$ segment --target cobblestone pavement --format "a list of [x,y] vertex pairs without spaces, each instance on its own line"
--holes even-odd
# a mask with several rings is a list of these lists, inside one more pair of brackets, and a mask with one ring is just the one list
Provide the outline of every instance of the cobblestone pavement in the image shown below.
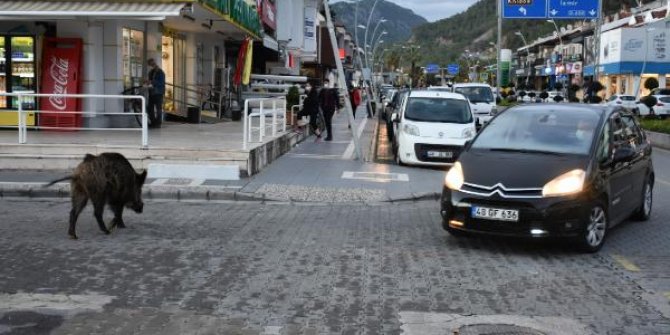
[[[78,242],[66,238],[67,201],[2,200],[0,209],[0,333],[17,334],[161,334],[401,334],[453,334],[453,329],[437,321],[486,320],[486,315],[496,322],[532,326],[532,320],[553,326],[553,334],[670,334],[670,320],[659,311],[659,295],[642,286],[611,257],[614,252],[626,257],[627,243],[634,246],[652,240],[647,246],[664,250],[670,236],[666,223],[669,212],[661,207],[650,225],[629,223],[614,232],[606,249],[595,255],[578,254],[561,242],[537,244],[525,241],[475,238],[455,239],[441,230],[437,202],[371,206],[228,203],[193,203],[147,202],[143,215],[127,214],[125,230],[115,230],[109,237],[100,233],[88,207],[80,218]],[[643,248],[636,248],[636,256],[646,253]]]

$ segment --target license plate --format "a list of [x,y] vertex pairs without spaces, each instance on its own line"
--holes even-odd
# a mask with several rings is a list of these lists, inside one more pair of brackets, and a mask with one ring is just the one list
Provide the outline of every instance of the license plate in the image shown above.
[[430,158],[453,158],[453,152],[447,151],[428,151],[426,155]]
[[472,217],[481,219],[492,220],[515,222],[519,221],[519,210],[513,210],[499,209],[483,207],[472,207],[471,212]]

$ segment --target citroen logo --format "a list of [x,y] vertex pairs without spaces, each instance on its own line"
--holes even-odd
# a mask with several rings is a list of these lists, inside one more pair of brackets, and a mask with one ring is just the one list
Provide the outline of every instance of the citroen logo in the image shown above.
[[438,135],[441,139],[444,135],[444,133],[443,132],[439,132]]

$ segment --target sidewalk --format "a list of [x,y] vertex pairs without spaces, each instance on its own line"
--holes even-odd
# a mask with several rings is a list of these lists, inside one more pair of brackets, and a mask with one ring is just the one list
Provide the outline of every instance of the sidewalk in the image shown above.
[[[173,179],[147,180],[144,190],[146,199],[194,200],[201,201],[230,200],[310,202],[326,202],[331,203],[407,201],[425,199],[437,199],[441,191],[445,169],[411,168],[377,163],[373,161],[375,141],[379,117],[367,118],[364,104],[356,112],[356,127],[359,134],[364,160],[354,160],[355,152],[346,112],[337,113],[333,120],[333,142],[315,141],[315,136],[310,137],[255,176],[237,181]],[[0,170],[0,196],[69,197],[69,183],[60,183],[50,188],[42,188],[43,183],[68,175],[71,171],[34,171]]]

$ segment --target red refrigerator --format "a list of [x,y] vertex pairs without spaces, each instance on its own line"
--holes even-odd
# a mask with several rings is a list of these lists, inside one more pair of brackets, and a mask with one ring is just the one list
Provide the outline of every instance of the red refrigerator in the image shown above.
[[[45,38],[42,58],[41,93],[72,94],[78,94],[81,90],[81,72],[83,41],[79,38]],[[58,128],[81,127],[83,115],[67,113],[70,112],[81,111],[81,98],[65,98],[52,96],[40,98],[40,107],[42,111],[39,117],[39,123],[41,127],[54,127]]]

